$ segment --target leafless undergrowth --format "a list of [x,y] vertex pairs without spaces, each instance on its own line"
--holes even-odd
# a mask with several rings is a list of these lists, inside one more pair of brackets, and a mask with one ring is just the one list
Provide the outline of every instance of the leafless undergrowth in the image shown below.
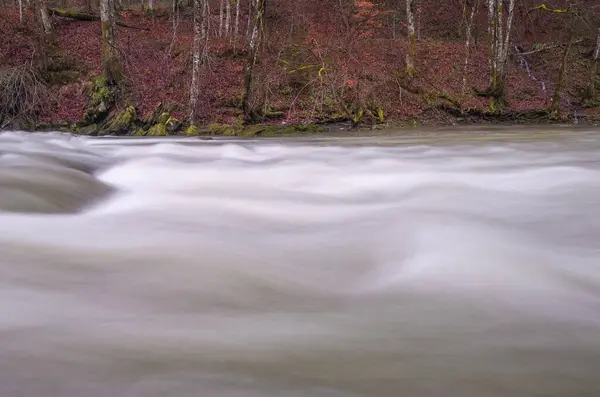
[[5,128],[14,122],[25,123],[35,123],[37,116],[41,113],[48,98],[48,92],[45,84],[39,73],[30,63],[18,66],[0,70],[0,129]]

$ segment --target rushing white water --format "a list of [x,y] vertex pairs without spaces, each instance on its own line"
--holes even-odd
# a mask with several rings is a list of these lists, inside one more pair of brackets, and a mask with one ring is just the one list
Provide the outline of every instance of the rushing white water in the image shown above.
[[0,286],[0,395],[10,397],[193,397],[336,396],[414,397],[599,396],[600,387],[600,137],[589,133],[553,140],[510,143],[500,140],[408,144],[399,138],[237,141],[79,139],[61,134],[0,134]]

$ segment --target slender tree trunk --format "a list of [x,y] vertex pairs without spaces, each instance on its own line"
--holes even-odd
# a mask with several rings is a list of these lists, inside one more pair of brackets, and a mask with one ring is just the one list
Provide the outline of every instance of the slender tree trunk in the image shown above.
[[231,34],[231,0],[226,0],[225,24],[224,29],[224,35],[228,38]]
[[206,49],[207,27],[206,29],[207,11],[207,7],[206,0],[194,0],[194,10],[193,25],[194,29],[193,50],[192,78],[190,91],[189,112],[189,119],[190,123],[194,123],[198,100],[200,81],[200,75]]
[[[468,21],[466,22],[465,29],[465,33],[466,37],[465,42],[465,57],[463,71],[462,79],[462,83],[461,98],[465,98],[464,97],[466,93],[467,79],[468,66],[470,55],[470,50],[471,42],[473,38],[473,34],[472,29],[474,18],[478,8],[479,1],[475,0],[475,4],[472,6]],[[465,13],[467,8],[466,3],[465,4]]]
[[593,53],[590,71],[589,92],[589,96],[591,100],[595,100],[596,96],[596,89],[598,69],[598,65],[600,57],[600,27],[597,33],[597,39],[595,48]]
[[19,18],[20,24],[23,24],[23,0],[18,0],[19,14]]
[[210,2],[207,0],[203,0],[204,2],[203,23],[202,28],[204,32],[203,35],[205,39],[205,43],[205,47],[203,47],[203,54],[207,55],[206,54],[206,49],[208,48],[208,44],[206,44],[209,40],[210,30],[211,29],[210,18],[209,18],[211,14],[210,7]]
[[264,42],[264,22],[265,0],[254,0],[254,13],[250,36],[248,42],[248,57],[244,69],[244,92],[242,106],[246,121],[253,123],[261,120],[263,116],[264,98],[264,90],[261,86],[260,82],[255,82],[256,78],[256,66],[261,61],[260,56]]
[[566,73],[568,57],[572,44],[572,32],[569,37],[567,45],[564,50],[560,68],[557,78],[553,97],[552,102],[550,109],[550,113],[557,114],[560,109],[560,98],[562,91],[564,79]]
[[416,27],[416,36],[417,40],[421,40],[421,26],[422,8],[419,2],[418,1],[420,0],[414,0],[417,2],[416,6],[416,16],[417,14],[416,20],[417,18]]
[[224,4],[225,0],[220,0],[219,7],[219,27],[218,36],[221,37],[224,35]]
[[154,0],[148,0],[148,13],[150,16],[154,16],[155,15],[154,4]]
[[415,32],[415,10],[416,0],[406,0],[407,29],[408,41],[408,47],[406,59],[406,74],[410,77],[414,76],[415,70],[415,39],[416,41]]
[[492,112],[496,112],[501,109],[504,103],[504,91],[510,36],[514,11],[515,0],[509,0],[509,7],[506,22],[504,21],[503,0],[488,0],[488,31],[490,46],[490,86],[488,90],[491,98],[491,102],[490,107]]
[[120,80],[121,74],[120,64],[116,47],[116,40],[115,27],[116,23],[115,6],[115,0],[100,0],[100,11],[102,38],[102,62],[103,72],[107,85],[117,85]]
[[246,41],[248,42],[250,37],[253,17],[254,11],[253,9],[255,0],[248,0],[248,9],[247,24],[245,36],[246,37]]
[[241,0],[234,0],[235,2],[235,8],[236,6],[235,13],[234,32],[234,37],[238,38],[237,37],[239,33],[239,22],[240,10],[240,6]]

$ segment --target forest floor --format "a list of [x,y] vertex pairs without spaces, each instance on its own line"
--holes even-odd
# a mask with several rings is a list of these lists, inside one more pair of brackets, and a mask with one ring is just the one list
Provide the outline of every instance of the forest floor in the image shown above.
[[[405,127],[485,123],[569,123],[596,124],[600,119],[598,107],[585,107],[579,98],[589,79],[588,43],[576,43],[570,52],[563,92],[560,99],[560,116],[546,114],[551,101],[562,56],[562,48],[537,52],[525,57],[513,54],[509,61],[509,74],[506,89],[507,104],[501,116],[487,114],[489,99],[477,96],[474,89],[485,90],[488,80],[488,61],[486,43],[476,43],[471,52],[468,67],[464,70],[465,42],[459,39],[423,38],[417,41],[417,75],[412,84],[420,87],[418,93],[406,88],[397,73],[404,68],[405,38],[394,39],[375,35],[359,38],[347,63],[324,64],[323,58],[317,59],[314,53],[326,53],[337,45],[321,40],[329,29],[316,23],[307,29],[310,39],[305,39],[308,57],[296,62],[308,65],[308,73],[293,75],[283,66],[291,62],[282,43],[273,38],[268,48],[271,55],[265,61],[265,70],[272,71],[263,78],[269,111],[275,115],[260,128],[244,128],[241,105],[244,53],[232,51],[230,39],[212,39],[209,43],[209,60],[203,72],[197,115],[200,128],[195,134],[253,135],[268,134],[285,126],[313,125],[317,128],[295,127],[287,129],[294,132],[332,131],[349,129],[352,123],[340,122],[345,119],[333,97],[337,89],[353,95],[348,100],[363,104],[366,111],[362,128]],[[126,84],[114,115],[132,105],[137,119],[149,118],[161,104],[172,104],[170,118],[185,121],[190,84],[192,31],[189,10],[183,10],[175,36],[170,12],[164,8],[151,17],[141,10],[121,11],[121,21],[146,30],[118,28],[118,41]],[[49,95],[41,107],[37,127],[68,128],[80,122],[88,106],[90,81],[101,72],[100,48],[101,40],[100,23],[54,18],[57,45],[52,54],[53,72],[47,82]],[[17,13],[4,10],[0,16],[5,23],[0,24],[0,70],[27,64],[37,51],[35,35],[28,25],[20,25]],[[527,51],[540,44],[519,42]],[[446,96],[461,104],[459,108],[445,101]],[[327,74],[325,82],[322,77],[322,70]]]

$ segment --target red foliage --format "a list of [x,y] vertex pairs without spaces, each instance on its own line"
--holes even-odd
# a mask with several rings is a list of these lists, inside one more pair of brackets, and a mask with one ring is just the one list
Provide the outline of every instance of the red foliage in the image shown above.
[[[368,104],[383,108],[388,117],[408,119],[422,116],[427,107],[422,98],[402,89],[398,83],[398,73],[403,70],[406,47],[402,6],[395,10],[385,6],[383,1],[325,0],[318,2],[298,0],[279,2],[268,11],[269,45],[261,67],[266,76],[265,85],[269,105],[275,110],[287,112],[290,121],[319,118],[316,102],[330,100]],[[159,10],[155,18],[150,18],[142,11],[124,11],[119,14],[124,23],[149,30],[118,28],[117,41],[127,85],[125,101],[135,104],[140,114],[147,115],[161,102],[175,102],[182,106],[176,117],[185,118],[185,106],[188,102],[191,65],[192,28],[190,14],[183,12],[175,37],[167,11]],[[468,80],[464,97],[462,77],[465,51],[463,39],[458,40],[463,1],[454,0],[443,3],[425,0],[420,2],[421,39],[417,41],[416,67],[418,80],[425,90],[445,93],[461,100],[464,106],[485,108],[488,100],[473,95],[471,88],[485,89],[488,83],[488,61],[485,40],[485,13],[480,11],[475,31],[477,39],[472,48],[467,73]],[[86,108],[84,81],[100,73],[100,23],[55,19],[59,53],[75,59],[83,71],[82,82],[52,87],[54,99],[43,121],[77,121]],[[203,122],[231,122],[240,117],[239,101],[242,93],[243,56],[234,56],[228,39],[211,38],[209,45],[209,62],[203,72],[197,114]],[[541,55],[545,61],[530,60],[534,73],[546,82],[546,91],[512,60],[506,89],[511,109],[542,108],[546,106],[552,90],[560,55]],[[31,30],[31,15],[26,14],[27,23],[20,27],[16,9],[4,9],[0,16],[4,22],[0,26],[0,68],[22,64],[32,59],[36,50],[35,32]],[[529,15],[522,6],[518,11],[518,21],[529,21],[535,28],[516,23],[514,41],[528,47],[544,33],[545,42],[558,37],[563,23],[554,15]],[[296,67],[304,66],[304,81],[282,66],[282,61],[297,63]],[[581,84],[584,73],[570,73],[565,93]],[[330,108],[329,113],[340,113],[339,104]],[[243,10],[241,29],[245,29],[245,10]]]

